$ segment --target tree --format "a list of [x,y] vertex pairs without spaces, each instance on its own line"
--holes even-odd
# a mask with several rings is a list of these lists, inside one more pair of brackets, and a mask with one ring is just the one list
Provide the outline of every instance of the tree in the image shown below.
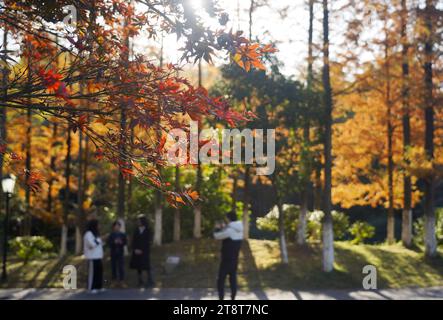
[[71,155],[72,137],[70,128],[67,128],[67,134],[65,164],[65,186],[63,192],[63,211],[61,231],[60,246],[60,256],[66,255],[67,251],[68,225],[68,217],[70,210],[71,190],[70,186],[71,176]]
[[297,243],[300,245],[306,245],[306,219],[308,211],[310,183],[310,178],[312,171],[310,158],[313,156],[310,152],[310,119],[309,112],[311,112],[314,107],[313,98],[313,82],[314,78],[313,71],[313,33],[314,11],[314,0],[309,0],[309,18],[308,41],[308,52],[307,83],[307,112],[303,129],[303,137],[305,148],[303,155],[306,156],[302,159],[303,167],[304,185],[301,192],[301,199],[300,214],[297,235]]
[[[26,132],[25,153],[25,193],[25,200],[26,212],[25,212],[23,233],[26,235],[31,235],[32,220],[31,205],[31,187],[29,183],[32,167],[31,169],[32,159],[31,151],[32,143],[32,121],[33,119],[31,109],[28,109],[26,113],[26,120],[27,128]],[[31,66],[33,62],[28,54],[27,63],[27,86],[32,86],[32,70]],[[32,98],[28,98],[27,100],[30,106],[32,103]],[[24,50],[31,50],[31,46],[27,46]]]
[[323,233],[323,270],[330,273],[333,269],[334,259],[334,243],[332,217],[332,113],[333,109],[332,90],[330,76],[329,44],[329,15],[328,0],[323,0],[323,84],[324,95],[325,123],[324,128],[325,132],[324,153],[325,162],[324,169],[324,191],[323,195],[324,199],[324,213],[322,235]]
[[386,124],[387,140],[387,153],[388,188],[388,206],[387,229],[387,242],[392,245],[395,241],[395,226],[394,203],[394,172],[393,149],[393,136],[394,132],[393,121],[393,108],[391,88],[391,60],[390,52],[392,44],[391,44],[388,27],[388,18],[389,14],[388,7],[385,3],[382,10],[381,16],[384,20],[384,30],[385,38],[383,42],[384,52],[384,74],[386,86],[385,87]]
[[[1,59],[2,63],[2,89],[0,93],[0,103],[6,103],[7,99],[7,94],[8,80],[9,74],[7,57],[8,55],[8,30],[7,25],[8,24],[4,23],[3,30],[3,42]],[[1,148],[6,147],[7,131],[6,125],[7,121],[7,108],[1,108],[0,113],[0,140]],[[4,158],[4,152],[0,152],[0,182],[3,178]],[[2,205],[4,201],[0,201],[0,205]]]
[[[286,234],[283,222],[285,213],[282,209],[283,204],[302,188],[301,159],[300,153],[303,142],[303,129],[305,110],[302,106],[306,105],[305,97],[307,96],[300,83],[284,77],[279,70],[279,62],[271,53],[267,58],[270,65],[270,72],[258,71],[252,71],[248,73],[242,73],[238,67],[226,66],[222,69],[224,81],[219,82],[213,89],[218,94],[228,95],[235,105],[247,103],[249,107],[256,115],[256,119],[248,123],[244,129],[277,129],[275,133],[275,171],[269,176],[254,176],[255,165],[246,165],[246,170],[250,170],[250,179],[244,180],[257,185],[259,182],[269,186],[272,193],[272,200],[279,211],[279,239],[281,258],[282,263],[288,263],[288,255]],[[253,190],[253,185],[243,187],[244,192],[243,197],[247,197],[246,190]],[[238,168],[234,166],[234,183]],[[247,211],[244,206],[243,212]],[[248,216],[244,214],[243,219]]]
[[[433,24],[433,16],[435,12],[435,1],[431,0],[426,0],[426,6],[424,10],[425,43],[424,44],[424,97],[425,139],[425,152],[429,160],[433,161],[434,157],[434,106],[435,102],[433,92],[434,88],[433,81],[433,64],[434,44],[433,33],[434,29]],[[425,223],[424,232],[425,256],[432,257],[437,254],[437,244],[435,232],[435,178],[432,173],[424,181],[425,186],[424,193],[424,211]]]
[[[402,101],[403,113],[402,117],[403,135],[403,147],[404,161],[408,163],[407,152],[411,145],[410,108],[409,67],[409,44],[407,32],[409,14],[406,0],[401,0],[401,10],[400,14],[402,53]],[[412,242],[412,201],[411,197],[412,189],[411,177],[405,169],[403,178],[404,194],[402,220],[402,232],[401,237],[403,245],[410,248]]]
[[[253,45],[239,33],[234,34],[221,31],[216,33],[205,27],[200,20],[184,5],[175,1],[165,1],[161,5],[153,1],[140,1],[143,14],[134,15],[131,25],[122,32],[120,22],[132,14],[132,6],[125,1],[115,0],[113,6],[109,6],[100,1],[95,1],[93,6],[81,6],[78,17],[81,22],[73,35],[58,30],[46,22],[59,22],[63,17],[63,1],[48,7],[38,6],[38,2],[31,1],[13,6],[2,6],[1,18],[26,46],[31,42],[34,46],[32,52],[19,52],[23,57],[32,59],[30,83],[26,86],[19,72],[16,77],[9,82],[7,99],[1,106],[16,110],[31,110],[32,114],[69,127],[74,131],[82,130],[84,136],[94,147],[97,160],[104,159],[117,165],[124,178],[135,176],[144,184],[162,191],[173,201],[181,198],[173,191],[165,189],[159,176],[157,165],[162,163],[162,150],[158,150],[152,142],[150,131],[155,129],[166,133],[170,127],[184,126],[184,122],[177,122],[175,116],[181,114],[204,116],[212,116],[234,122],[248,120],[245,115],[229,110],[227,101],[210,97],[202,90],[191,85],[187,79],[175,76],[177,67],[169,64],[160,69],[141,55],[127,62],[122,58],[128,50],[126,38],[137,34],[143,26],[150,25],[149,36],[154,37],[164,30],[175,33],[180,37],[187,38],[182,59],[189,61],[191,59],[210,61],[215,51],[225,51],[229,56],[236,57],[235,62],[249,69],[257,64],[266,47]],[[49,62],[64,52],[70,52],[73,62],[57,70]],[[131,130],[118,130],[122,104],[126,109],[126,123]],[[94,7],[100,7],[99,15],[104,21],[100,24],[88,22],[88,16],[94,15]],[[151,108],[153,104],[157,105],[160,99],[166,107],[159,113]],[[83,94],[79,90],[78,85],[83,80],[88,88]],[[211,15],[217,19],[223,12],[211,9]],[[52,39],[58,34],[61,40],[58,44]],[[129,138],[132,128],[136,134],[133,140]],[[152,119],[162,119],[152,126]],[[27,21],[35,21],[29,29]],[[158,18],[161,22],[151,25]],[[27,100],[32,95],[32,104]],[[6,153],[10,154],[12,150],[6,149]],[[254,51],[254,56],[246,55]],[[201,33],[200,37],[195,38],[197,33]]]
[[[160,190],[155,190],[155,197],[154,220],[154,244],[158,246],[162,245],[163,239],[163,203],[162,194]],[[162,69],[164,62],[163,43],[164,39],[164,35],[162,32],[161,37],[161,45],[160,50],[159,65]],[[157,142],[158,147],[162,142],[162,134],[158,129],[155,133]],[[157,108],[160,113],[162,109],[162,102],[158,101]],[[157,165],[157,169],[160,174],[162,173],[161,168]],[[161,124],[161,119],[158,119],[160,126]]]
[[[175,209],[174,214],[173,235],[173,240],[176,241],[180,241],[181,237],[181,217],[180,208],[177,206]],[[177,165],[175,168],[175,190],[178,194],[180,191],[180,167]]]
[[[84,154],[83,145],[84,140],[83,133],[80,129],[78,137],[78,142],[77,167],[77,210],[75,230],[75,254],[81,254],[83,250],[83,229],[82,224],[84,220],[84,190],[83,169],[84,163],[83,158]],[[80,83],[80,92],[82,93],[84,89],[83,83]]]
[[[358,178],[348,179],[361,186],[360,191],[355,186],[348,196],[361,192],[359,201],[374,205],[383,204],[387,209],[387,241],[391,244],[395,242],[395,210],[403,207],[403,216],[402,238],[406,237],[410,228],[410,218],[413,199],[413,184],[411,175],[408,169],[409,155],[412,144],[412,136],[410,122],[410,118],[415,115],[411,107],[411,89],[408,82],[410,70],[414,71],[414,61],[410,59],[410,49],[407,32],[408,20],[408,12],[406,3],[402,3],[400,10],[398,1],[381,0],[364,2],[352,7],[354,18],[350,20],[347,41],[356,45],[355,50],[357,54],[347,52],[348,64],[361,71],[354,75],[355,79],[349,87],[357,94],[372,100],[370,104],[356,97],[360,104],[364,104],[368,110],[358,110],[359,114],[354,114],[351,107],[344,116],[350,122],[359,120],[361,128],[356,130],[363,134],[365,130],[372,130],[374,134],[366,138],[361,137],[353,157],[357,161],[354,169],[350,170]],[[377,142],[387,151],[382,153],[370,149],[371,139],[379,140],[379,134],[374,133],[378,129],[371,127],[369,123],[378,127],[383,123],[384,127],[379,129],[385,132],[385,143]],[[355,157],[360,148],[366,149],[366,157],[372,156],[372,162],[368,162],[366,170]],[[368,62],[358,65],[358,54],[362,53],[357,49],[361,49],[374,55],[374,62]],[[376,35],[364,36],[366,29],[371,30],[377,29]],[[383,104],[385,112],[381,117],[377,109],[379,104]],[[399,140],[400,126],[403,132],[403,141]],[[343,204],[347,195],[339,201]],[[363,170],[369,171],[364,177]],[[348,100],[352,93],[348,90]],[[398,180],[400,174],[403,180]],[[362,114],[367,115],[363,119]],[[418,196],[414,195],[416,201]]]
[[[195,204],[193,212],[194,216],[193,235],[195,239],[201,238],[202,234],[201,230],[202,222],[202,216],[201,203],[199,202]],[[197,158],[196,170],[196,174],[195,189],[197,193],[201,194],[202,180],[203,179],[202,172],[202,165],[199,158]],[[203,89],[202,69],[202,65],[200,60],[198,66],[198,87]],[[200,141],[200,129],[196,133],[198,141]]]

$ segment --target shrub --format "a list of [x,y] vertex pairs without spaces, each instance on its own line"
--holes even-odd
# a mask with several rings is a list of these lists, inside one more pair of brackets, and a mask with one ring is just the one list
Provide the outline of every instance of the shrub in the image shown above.
[[[322,221],[324,214],[322,211],[316,210],[307,214],[307,238],[312,241],[317,241],[321,240]],[[300,210],[299,206],[293,205],[284,205],[283,208],[285,215],[285,229],[289,238],[295,239],[298,225]],[[333,211],[332,213],[334,233],[334,238],[337,240],[343,239],[346,235],[349,228],[349,219],[347,215],[341,212]],[[274,232],[278,232],[278,211],[276,207],[264,217],[257,219],[257,226],[260,230]]]
[[[311,212],[308,213],[307,225],[308,235],[308,239],[315,241],[320,241],[322,237],[321,233],[322,231],[322,220],[324,216],[323,211],[318,210]],[[349,218],[345,213],[333,210],[332,213],[333,224],[334,238],[336,240],[342,240],[346,235],[348,231],[349,227]]]
[[351,242],[354,244],[359,244],[364,243],[365,240],[374,237],[375,233],[375,227],[374,227],[368,223],[363,221],[355,221],[357,222],[353,223],[349,231],[354,238]]
[[256,224],[258,229],[263,231],[272,232],[277,232],[278,230],[278,213],[274,215],[274,210],[267,214],[266,216],[257,218]]
[[12,249],[18,257],[22,260],[24,264],[28,264],[29,260],[38,258],[42,257],[45,253],[49,253],[53,248],[53,244],[46,238],[42,236],[27,236],[23,237],[17,237],[9,241],[9,243]]
[[323,218],[324,214],[322,211],[319,210],[311,212],[308,212],[307,219],[307,236],[309,240],[313,241],[317,241],[321,240],[321,233],[322,227],[321,222]]
[[[297,228],[299,212],[299,206],[293,205],[288,205],[283,205],[285,230],[288,237],[290,238],[295,236]],[[258,218],[256,222],[259,230],[271,232],[278,232],[278,222],[279,214],[276,205],[266,216]]]
[[349,218],[345,213],[336,211],[332,211],[334,238],[337,240],[343,240],[346,236],[348,232],[350,225]]
[[[413,225],[414,229],[414,242],[418,245],[423,245],[424,243],[424,219],[425,218],[421,217],[415,221]],[[436,234],[437,240],[439,243],[443,243],[443,208],[437,208],[435,213],[436,217]]]

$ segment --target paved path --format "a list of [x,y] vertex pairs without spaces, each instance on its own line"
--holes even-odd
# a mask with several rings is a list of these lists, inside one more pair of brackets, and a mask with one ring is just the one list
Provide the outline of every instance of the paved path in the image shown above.
[[[115,289],[94,295],[88,293],[84,290],[40,289],[0,289],[0,299],[51,300],[65,299],[70,300],[173,300],[181,299],[188,300],[213,300],[217,299],[217,295],[214,289],[155,289]],[[417,288],[391,289],[372,291],[356,290],[358,291],[336,290],[306,291],[293,290],[295,291],[287,291],[275,289],[259,290],[238,293],[238,300],[338,300],[351,300],[355,299],[368,300],[405,300],[428,299],[438,299],[443,300],[443,287],[436,287],[432,288]],[[229,295],[229,289],[226,294]]]

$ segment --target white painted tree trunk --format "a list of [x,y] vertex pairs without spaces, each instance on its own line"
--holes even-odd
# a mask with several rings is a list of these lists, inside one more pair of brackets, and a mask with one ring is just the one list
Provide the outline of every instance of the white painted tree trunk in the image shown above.
[[67,227],[64,223],[61,228],[61,232],[60,249],[60,253],[59,251],[60,256],[63,256],[67,254],[67,247],[68,229]]
[[334,252],[333,233],[333,229],[332,218],[324,220],[323,227],[323,270],[326,272],[330,272],[333,270],[334,258]]
[[287,246],[286,241],[285,235],[286,234],[282,233],[280,235],[280,241],[281,259],[283,264],[287,264],[289,263],[288,256]]
[[412,210],[404,209],[402,213],[402,233],[401,238],[402,236],[402,242],[405,247],[410,247],[412,243]]
[[82,254],[83,248],[83,239],[81,230],[79,226],[76,226],[75,231],[75,254],[78,255]]
[[173,240],[177,242],[178,241],[180,241],[181,237],[181,221],[180,210],[177,208],[176,207],[174,214],[174,221],[173,236]]
[[281,261],[284,265],[289,263],[288,258],[288,254],[286,241],[285,232],[284,217],[284,213],[282,205],[279,203],[277,207],[278,208],[279,218],[278,217],[279,223],[279,240],[281,257]]
[[196,205],[194,208],[194,225],[193,234],[194,238],[198,239],[201,238],[201,207],[200,205]]
[[162,210],[161,206],[157,206],[155,209],[155,214],[154,233],[154,245],[160,246],[162,243]]
[[245,202],[245,206],[243,209],[243,221],[244,235],[244,239],[247,240],[249,239],[249,213],[248,206]]
[[424,220],[425,218],[424,235],[425,251],[425,255],[428,257],[435,257],[437,253],[437,245],[435,225],[436,221],[435,220],[435,212],[430,213],[432,214],[425,215]]
[[[173,241],[177,242],[181,240],[181,213],[179,208],[177,207],[174,212],[173,236]],[[180,167],[176,165],[175,172],[175,188],[176,192],[180,192]]]
[[[120,229],[121,232],[126,233],[126,226],[125,219],[122,217],[121,217],[117,219],[120,224],[121,228]],[[124,247],[124,254],[125,256],[129,256],[129,252],[128,247],[126,244]]]
[[126,233],[126,226],[125,221],[123,217],[121,217],[116,220],[119,222],[120,226],[120,230],[122,233]]
[[303,204],[301,207],[300,212],[298,228],[297,233],[297,244],[300,245],[305,245],[306,243],[306,223],[307,211],[307,207]]

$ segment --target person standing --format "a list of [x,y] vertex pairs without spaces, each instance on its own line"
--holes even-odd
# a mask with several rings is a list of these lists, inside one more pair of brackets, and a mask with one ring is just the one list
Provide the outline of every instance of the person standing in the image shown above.
[[112,231],[108,238],[108,244],[110,249],[111,261],[112,276],[112,280],[116,280],[120,282],[124,280],[124,274],[125,276],[124,267],[124,249],[127,243],[127,238],[126,234],[121,231],[121,224],[119,221],[115,221],[112,226]]
[[100,291],[104,291],[103,286],[103,266],[102,262],[103,256],[103,245],[99,235],[99,229],[98,220],[93,219],[88,222],[87,226],[87,230],[84,235],[84,255],[87,260],[88,264],[88,281],[87,285],[89,292],[94,294]]
[[243,226],[242,222],[237,220],[237,216],[235,212],[230,212],[226,215],[229,221],[228,225],[217,225],[214,234],[215,239],[222,240],[221,259],[217,283],[218,294],[220,300],[224,300],[225,290],[225,282],[228,275],[229,277],[231,292],[231,299],[235,300],[237,292],[237,273],[239,253],[240,251],[243,238]]
[[138,282],[139,286],[144,286],[143,277],[143,271],[146,271],[147,275],[146,287],[153,287],[154,283],[151,270],[151,266],[150,255],[152,239],[152,233],[149,227],[146,217],[141,214],[138,218],[138,226],[134,233],[132,241],[132,254],[130,264],[130,268],[137,270],[138,276]]

